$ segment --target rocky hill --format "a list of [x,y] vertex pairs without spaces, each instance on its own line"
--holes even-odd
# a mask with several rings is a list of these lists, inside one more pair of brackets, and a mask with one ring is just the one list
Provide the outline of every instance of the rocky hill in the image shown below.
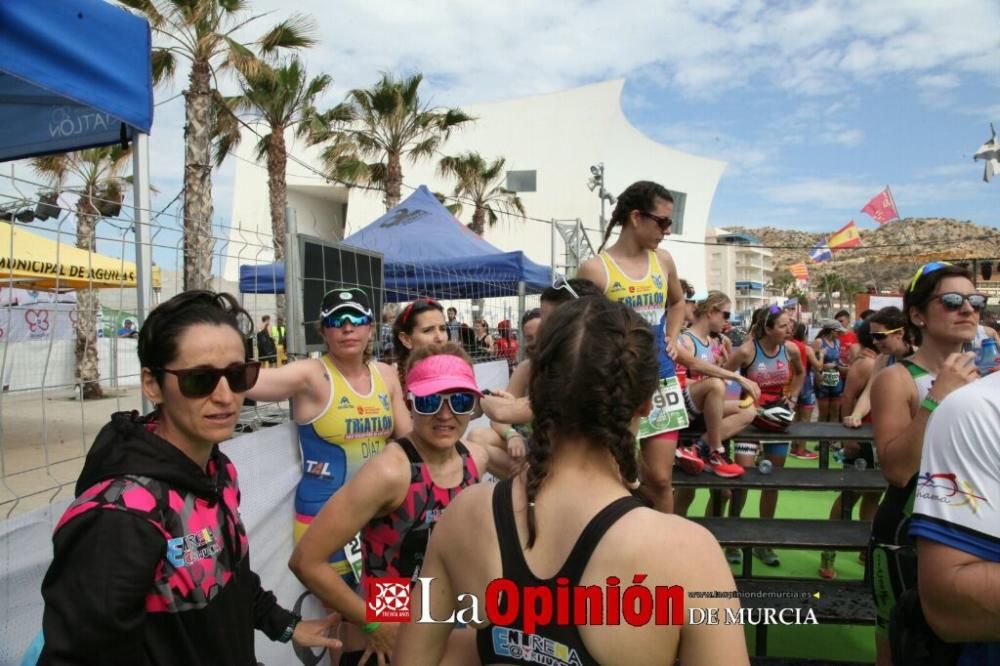
[[[832,271],[850,279],[860,286],[875,285],[881,290],[892,290],[909,279],[918,265],[937,259],[962,261],[974,258],[1000,260],[1000,230],[966,221],[937,218],[905,218],[874,229],[860,229],[862,247],[834,252],[834,259],[817,265],[808,258],[809,249],[821,240],[825,234],[776,229],[771,227],[750,228],[730,227],[726,231],[747,233],[760,239],[763,245],[773,248],[776,269],[787,269],[790,265],[806,261],[812,279],[825,272]],[[994,280],[999,278],[994,270]]]

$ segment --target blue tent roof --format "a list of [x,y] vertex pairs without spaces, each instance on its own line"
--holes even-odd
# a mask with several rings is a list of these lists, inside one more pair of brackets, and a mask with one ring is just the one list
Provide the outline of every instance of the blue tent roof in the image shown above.
[[146,20],[100,0],[2,0],[0,8],[0,161],[117,143],[139,132],[149,134],[153,116],[150,28]]
[[[538,293],[551,284],[550,269],[532,262],[521,252],[503,252],[469,230],[452,215],[425,186],[421,186],[412,195],[366,227],[342,240],[342,245],[380,253],[384,261],[386,302],[408,301],[419,295],[442,299],[478,298],[516,295],[519,282],[526,282],[527,293]],[[281,263],[264,266],[240,266],[240,292],[245,293],[284,293],[284,268]]]

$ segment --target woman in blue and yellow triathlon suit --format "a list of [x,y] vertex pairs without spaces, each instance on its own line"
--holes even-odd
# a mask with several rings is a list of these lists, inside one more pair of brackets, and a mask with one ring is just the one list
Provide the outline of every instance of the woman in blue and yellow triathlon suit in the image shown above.
[[[373,314],[368,296],[362,289],[338,289],[326,293],[321,304],[320,330],[329,351],[320,358],[301,360],[280,368],[263,370],[248,397],[260,401],[292,400],[293,417],[298,426],[303,469],[302,478],[296,491],[294,532],[296,543],[328,499],[366,462],[382,450],[390,437],[408,435],[412,425],[396,373],[390,366],[370,360],[368,352],[373,320]],[[350,584],[356,584],[345,550],[331,555],[331,565]]]
[[[610,300],[625,304],[641,315],[654,330],[659,358],[661,378],[674,376],[674,348],[685,316],[684,295],[673,259],[668,252],[657,247],[669,233],[672,224],[673,198],[669,191],[661,185],[648,181],[639,181],[631,185],[620,195],[604,237],[598,256],[590,259],[580,266],[577,276],[594,282]],[[672,472],[677,445],[677,432],[671,432],[642,440],[641,492],[653,502],[656,509],[668,513],[673,512]],[[621,235],[611,247],[604,250],[614,226],[621,226]],[[699,459],[693,463],[705,464]]]

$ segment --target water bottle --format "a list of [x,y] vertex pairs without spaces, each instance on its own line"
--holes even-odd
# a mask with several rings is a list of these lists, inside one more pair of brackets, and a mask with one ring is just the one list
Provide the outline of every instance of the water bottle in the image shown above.
[[766,459],[761,459],[758,463],[757,468],[760,474],[765,475],[771,474],[773,470],[773,464],[770,460]]
[[991,338],[987,337],[983,342],[976,359],[976,365],[981,377],[991,373],[994,370],[998,360],[998,350],[996,341]]

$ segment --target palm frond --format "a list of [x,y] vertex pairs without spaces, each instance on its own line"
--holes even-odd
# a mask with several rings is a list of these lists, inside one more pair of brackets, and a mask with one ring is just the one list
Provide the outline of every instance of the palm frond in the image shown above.
[[269,55],[279,49],[294,49],[307,48],[314,45],[316,41],[312,36],[316,30],[315,21],[309,16],[298,14],[278,24],[256,42],[262,54]]

